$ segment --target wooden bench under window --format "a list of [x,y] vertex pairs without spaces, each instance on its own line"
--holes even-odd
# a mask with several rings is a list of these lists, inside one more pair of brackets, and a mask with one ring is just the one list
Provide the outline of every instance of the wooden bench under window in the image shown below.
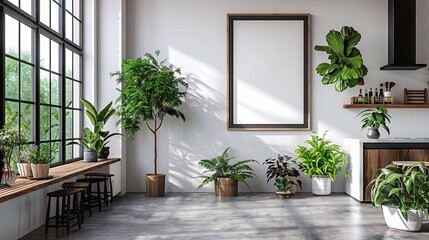
[[78,176],[91,171],[114,163],[120,161],[120,158],[112,158],[112,159],[90,163],[86,163],[81,161],[77,161],[72,163],[61,165],[56,167],[50,168],[49,173],[54,178],[43,180],[32,180],[25,178],[19,178],[9,187],[0,189],[0,203],[4,202],[28,193],[38,190],[57,183],[61,182],[73,177]]

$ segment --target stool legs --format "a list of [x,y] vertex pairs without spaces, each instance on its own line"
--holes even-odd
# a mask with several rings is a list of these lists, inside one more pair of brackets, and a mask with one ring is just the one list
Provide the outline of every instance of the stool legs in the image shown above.
[[113,203],[113,190],[112,183],[112,179],[113,178],[109,177],[110,191],[111,203]]
[[46,216],[45,225],[45,233],[46,235],[48,231],[49,219],[50,215],[50,211],[51,197],[48,197],[48,203]]
[[100,188],[100,184],[101,183],[97,182],[97,194],[99,210],[101,213],[101,199]]

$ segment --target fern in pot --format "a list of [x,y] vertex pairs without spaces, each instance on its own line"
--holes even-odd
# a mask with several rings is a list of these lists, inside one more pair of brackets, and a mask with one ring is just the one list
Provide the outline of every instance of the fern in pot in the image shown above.
[[394,164],[390,164],[385,167],[378,170],[376,178],[371,181],[368,187],[371,187],[371,199],[374,207],[382,207],[384,218],[387,225],[392,228],[409,231],[419,231],[421,227],[423,218],[427,213],[429,206],[429,177],[427,173],[429,170],[421,161],[415,165],[399,167]]
[[211,175],[204,175],[198,177],[204,178],[203,182],[196,188],[199,189],[208,184],[214,181],[215,185],[215,196],[226,197],[232,197],[238,195],[238,182],[241,182],[245,184],[250,188],[250,187],[246,182],[246,180],[255,176],[252,167],[248,164],[258,161],[251,159],[242,160],[232,164],[230,160],[234,159],[234,157],[230,157],[228,152],[231,147],[227,147],[220,156],[215,157],[211,159],[204,159],[199,161],[199,165],[200,165],[206,169],[203,173],[211,173]]
[[312,192],[316,195],[331,195],[331,182],[335,180],[338,173],[344,173],[347,177],[347,175],[342,168],[347,162],[347,155],[338,144],[335,144],[326,139],[327,131],[325,131],[321,138],[315,133],[311,134],[311,139],[304,142],[309,145],[308,147],[299,145],[295,151],[297,155],[295,160],[298,160],[304,174],[312,178]]

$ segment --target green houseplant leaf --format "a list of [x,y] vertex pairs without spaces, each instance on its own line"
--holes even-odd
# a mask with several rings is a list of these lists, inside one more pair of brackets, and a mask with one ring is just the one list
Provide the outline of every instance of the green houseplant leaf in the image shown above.
[[367,74],[368,70],[363,63],[363,59],[360,52],[356,47],[362,37],[358,32],[351,27],[345,26],[339,31],[331,30],[326,36],[327,46],[316,45],[314,49],[317,51],[327,52],[330,63],[321,63],[317,66],[316,71],[322,78],[322,83],[326,85],[331,84],[335,84],[335,90],[341,92],[348,88],[354,87],[363,81],[363,77]]

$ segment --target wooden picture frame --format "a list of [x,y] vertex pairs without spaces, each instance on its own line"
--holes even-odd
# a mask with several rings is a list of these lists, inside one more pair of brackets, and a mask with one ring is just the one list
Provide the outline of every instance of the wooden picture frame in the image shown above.
[[228,27],[228,51],[227,130],[310,130],[310,54],[311,50],[310,35],[310,14],[227,14]]

